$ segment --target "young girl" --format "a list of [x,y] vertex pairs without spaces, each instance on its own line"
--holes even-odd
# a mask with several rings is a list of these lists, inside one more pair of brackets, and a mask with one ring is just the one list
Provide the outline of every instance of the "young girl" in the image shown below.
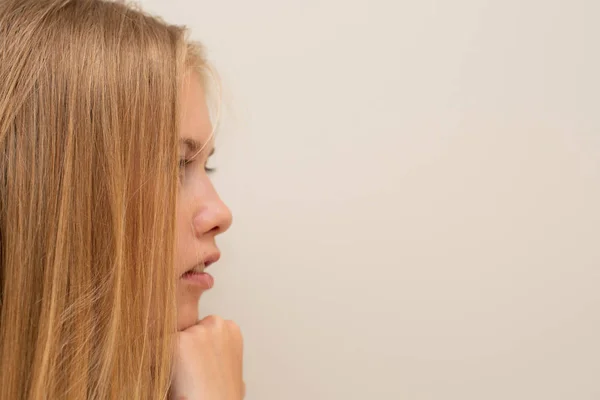
[[187,42],[185,29],[167,24],[123,4],[99,0],[3,0],[0,4],[0,234],[0,399],[172,399],[239,400],[245,395],[242,377],[242,339],[239,327],[214,315],[198,322],[197,306],[201,294],[213,286],[213,278],[204,270],[220,259],[215,237],[228,229],[232,216],[211,185],[206,164],[214,149],[213,130],[206,100],[211,71],[198,44]]

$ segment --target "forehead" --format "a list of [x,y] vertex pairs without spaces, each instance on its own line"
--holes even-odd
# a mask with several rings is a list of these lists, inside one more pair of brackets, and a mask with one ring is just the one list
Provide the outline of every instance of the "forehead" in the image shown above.
[[202,81],[196,72],[191,72],[186,75],[182,92],[181,107],[182,105],[182,117],[179,135],[181,139],[190,139],[204,144],[211,138],[212,130],[212,125],[209,112],[207,105],[205,91],[202,85]]

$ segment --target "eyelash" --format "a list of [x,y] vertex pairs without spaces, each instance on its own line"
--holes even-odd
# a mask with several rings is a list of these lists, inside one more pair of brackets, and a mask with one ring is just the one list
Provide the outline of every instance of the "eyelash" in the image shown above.
[[[185,168],[187,166],[191,164],[196,160],[193,159],[189,160],[185,159],[180,159],[179,163],[179,167],[181,168]],[[213,168],[207,167],[205,164],[204,168],[205,172],[211,174],[209,173],[215,172],[215,168]]]

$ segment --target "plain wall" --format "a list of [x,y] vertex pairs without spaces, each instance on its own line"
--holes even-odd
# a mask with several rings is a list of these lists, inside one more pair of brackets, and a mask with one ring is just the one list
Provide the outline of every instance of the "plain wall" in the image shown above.
[[237,321],[245,334],[245,373],[249,400],[363,399],[458,400],[583,400],[600,399],[600,4],[595,0],[441,0],[419,1],[369,0],[144,0],[141,5],[171,22],[190,26],[194,38],[203,41],[223,78],[226,109],[215,158],[217,187],[234,212],[234,226],[220,241],[224,260],[213,268],[217,287],[201,301],[201,314],[217,313]]

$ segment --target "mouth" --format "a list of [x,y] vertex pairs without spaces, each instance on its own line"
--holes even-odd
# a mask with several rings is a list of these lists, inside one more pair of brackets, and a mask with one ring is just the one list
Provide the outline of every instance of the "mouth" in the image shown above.
[[209,255],[192,267],[185,271],[182,275],[183,278],[186,274],[199,273],[203,273],[206,268],[215,263],[220,259],[220,252],[216,252]]
[[214,278],[209,274],[205,272],[205,269],[209,267],[212,264],[218,261],[220,257],[220,252],[215,252],[206,257],[198,263],[184,272],[180,278],[186,282],[198,286],[202,287],[205,289],[210,289],[214,284]]

